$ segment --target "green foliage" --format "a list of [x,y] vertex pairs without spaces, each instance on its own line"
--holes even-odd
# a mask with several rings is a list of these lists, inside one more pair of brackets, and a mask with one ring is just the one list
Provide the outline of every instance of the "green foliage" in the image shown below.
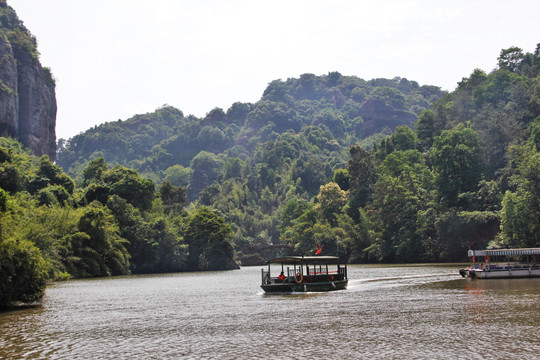
[[[42,296],[47,280],[140,273],[191,270],[187,264],[188,247],[183,241],[185,224],[182,219],[185,214],[183,207],[186,203],[186,189],[165,182],[161,185],[159,194],[154,194],[154,182],[141,177],[136,171],[119,166],[110,169],[103,158],[90,162],[84,173],[83,188],[75,189],[75,183],[57,166],[49,161],[48,157],[37,158],[25,152],[17,142],[0,137],[0,153],[3,169],[14,170],[8,174],[18,173],[17,186],[11,186],[12,194],[0,189],[0,306],[7,306],[16,302],[28,302],[38,300]],[[230,233],[226,233],[226,244],[213,238],[210,246],[204,250],[204,268],[226,268],[237,267],[232,260],[232,248],[230,244]],[[220,218],[220,225],[230,231],[230,227]],[[204,227],[199,230],[204,235]],[[3,184],[13,184],[8,181]]]
[[513,47],[501,50],[500,55],[498,61],[499,68],[508,70],[512,72],[517,71],[521,62],[522,62],[525,56],[524,55],[521,48],[517,47]]
[[[302,74],[299,78],[271,81],[259,102],[253,103],[235,103],[227,110],[216,108],[200,119],[193,116],[184,116],[181,111],[166,106],[152,113],[135,116],[127,120],[100,125],[62,143],[57,158],[58,164],[82,183],[86,203],[97,200],[105,204],[111,195],[111,185],[95,179],[95,173],[101,165],[90,163],[101,156],[101,162],[133,168],[158,184],[166,180],[173,186],[186,186],[188,200],[210,206],[221,214],[232,227],[235,234],[234,240],[238,253],[249,254],[254,246],[262,247],[281,243],[280,216],[284,203],[293,198],[305,200],[316,196],[321,186],[331,180],[336,169],[343,169],[347,162],[347,148],[364,140],[366,125],[372,142],[387,137],[395,127],[401,124],[412,126],[416,116],[403,110],[404,105],[418,113],[443,94],[438,87],[419,87],[416,82],[399,78],[370,82],[354,77],[332,72],[326,75]],[[379,118],[391,117],[390,121],[382,120],[372,121],[367,126],[363,117],[365,102],[376,98],[389,105],[385,108],[368,109]],[[172,217],[171,205],[163,198],[161,207]],[[350,211],[358,218],[359,205],[354,205]],[[359,192],[355,192],[356,199],[363,197]],[[341,179],[340,186],[348,187]],[[83,174],[85,167],[90,173]]]
[[108,172],[107,171],[103,178],[103,182],[110,187],[110,194],[115,194],[125,199],[134,206],[143,210],[150,208],[154,195],[155,186],[152,180],[142,178],[133,170],[120,167],[116,167]]
[[320,191],[316,198],[317,204],[315,207],[316,210],[320,211],[321,215],[330,225],[335,226],[337,222],[336,215],[341,213],[342,209],[347,203],[347,197],[346,192],[341,189],[339,185],[333,182],[327,184],[320,187]]
[[182,165],[176,164],[166,169],[165,172],[166,175],[163,181],[167,181],[171,184],[175,186],[187,186],[191,182],[193,175],[193,169],[184,167]]
[[31,242],[12,238],[0,240],[0,273],[0,307],[8,306],[16,302],[32,302],[38,300],[43,296],[47,279],[47,264],[42,258],[39,250]]
[[193,175],[189,190],[189,198],[193,200],[200,191],[217,180],[220,172],[223,165],[223,161],[215,155],[209,152],[202,151],[192,160],[190,165],[193,170]]
[[370,200],[374,190],[374,186],[376,179],[376,169],[373,155],[371,154],[361,147],[357,146],[352,146],[350,149],[350,156],[347,167],[350,178],[350,187],[349,214],[353,219],[358,220],[358,209],[364,207]]
[[384,102],[396,109],[404,109],[406,104],[406,98],[404,94],[398,89],[390,87],[383,86],[377,87],[372,90],[371,98],[383,101]]
[[7,209],[7,194],[1,187],[0,189],[0,212],[5,212]]
[[[314,198],[316,202],[297,215],[295,202],[287,203],[282,212],[282,238],[292,241],[298,253],[310,253],[310,249],[324,241],[333,252],[354,261],[410,262],[431,261],[464,261],[467,249],[490,246],[517,247],[539,246],[539,232],[540,164],[538,152],[539,138],[540,93],[538,85],[540,65],[539,52],[524,54],[518,47],[501,51],[498,68],[489,74],[477,69],[461,82],[455,92],[439,98],[430,110],[424,111],[417,121],[416,134],[406,127],[397,127],[391,136],[377,140],[371,150],[352,145],[346,171],[335,171],[334,180],[345,193],[347,206],[332,206],[326,200],[342,199],[342,195],[328,196],[330,184],[323,186]],[[392,107],[411,106],[411,97],[403,101],[402,95],[420,89],[417,84],[400,81],[401,87],[391,88],[392,80],[376,79],[370,83],[379,87],[367,94],[361,86],[352,92],[361,100],[366,96]],[[425,97],[432,89],[422,88]],[[334,240],[324,237],[330,233]]]
[[[502,217],[501,236],[500,240],[505,246],[524,247],[536,247],[540,246],[540,153],[537,149],[533,140],[528,147],[517,153],[517,171],[513,180],[515,184],[515,191],[506,191],[502,203],[502,209],[501,213]],[[536,136],[532,133],[531,137]]]
[[38,191],[37,196],[36,195],[39,205],[44,205],[51,206],[55,204],[59,204],[60,206],[64,206],[69,203],[71,198],[70,195],[64,187],[59,185],[51,185]]
[[[478,69],[462,80],[454,92],[447,94],[435,87],[402,78],[365,80],[332,72],[325,75],[303,74],[298,78],[272,81],[256,104],[235,103],[226,111],[217,107],[200,119],[168,106],[126,120],[100,125],[61,144],[57,163],[76,178],[81,188],[74,189],[66,175],[46,158],[36,160],[2,139],[0,147],[0,185],[6,192],[6,206],[18,209],[3,231],[18,233],[37,246],[46,262],[52,265],[49,277],[102,275],[112,273],[234,268],[233,257],[245,262],[274,255],[311,255],[318,248],[349,261],[377,262],[464,261],[468,247],[481,247],[497,237],[491,246],[532,246],[538,244],[538,162],[540,103],[540,51],[525,53],[516,47],[501,51],[498,67],[489,74]],[[47,235],[39,234],[38,227],[45,227]]]
[[5,33],[15,53],[19,55],[17,57],[28,56],[33,59],[37,60],[39,56],[39,53],[37,49],[37,43],[35,38],[21,23],[19,26],[14,28],[10,30],[6,30]]
[[337,169],[334,173],[333,182],[334,182],[340,186],[341,190],[346,191],[350,189],[350,177],[349,172],[345,169]]
[[103,157],[99,157],[89,162],[85,169],[83,171],[83,176],[84,184],[88,185],[90,183],[94,181],[99,181],[103,179],[103,175],[109,168]]
[[179,212],[187,203],[187,191],[185,187],[177,187],[171,184],[165,180],[160,187],[159,191],[163,205],[165,206],[166,212],[172,211]]
[[431,156],[431,160],[435,171],[437,175],[436,181],[440,194],[443,199],[450,207],[457,203],[458,194],[470,191],[476,191],[479,181],[481,180],[483,167],[481,155],[481,150],[476,132],[462,124],[453,129],[443,131],[441,135],[435,139],[432,149]]
[[85,191],[85,198],[89,203],[95,200],[99,201],[105,205],[109,196],[114,195],[120,196],[134,206],[140,209],[145,210],[151,207],[154,196],[155,186],[153,181],[140,177],[138,173],[134,170],[119,166],[112,169],[106,170],[108,167],[101,157],[89,163],[85,171],[85,184],[92,180]]
[[61,168],[50,161],[47,155],[43,155],[40,160],[39,168],[35,177],[31,177],[27,185],[27,190],[32,193],[35,193],[44,188],[50,185],[58,185],[63,187],[69,194],[73,194],[75,185],[72,179],[63,172]]
[[233,235],[231,227],[220,217],[206,207],[198,207],[189,215],[184,232],[184,238],[189,248],[188,261],[190,268],[202,270],[214,270],[229,269],[233,260],[233,249],[230,241]]
[[120,275],[129,273],[129,255],[125,247],[127,241],[119,236],[119,230],[114,221],[114,217],[110,214],[109,210],[95,203],[86,208],[79,219],[77,226],[79,232],[70,238],[70,244],[73,251],[73,255],[81,259],[81,267],[80,271],[77,275],[83,277],[103,276],[112,275]]

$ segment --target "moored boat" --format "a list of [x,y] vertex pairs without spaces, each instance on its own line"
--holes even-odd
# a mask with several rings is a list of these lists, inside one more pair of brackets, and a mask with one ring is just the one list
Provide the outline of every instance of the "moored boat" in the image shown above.
[[338,257],[332,256],[289,256],[267,260],[267,269],[261,269],[261,276],[262,282],[261,287],[266,293],[277,292],[287,293],[292,292],[314,292],[340,290],[346,289],[348,284],[347,273],[347,266],[341,263]]
[[461,269],[458,272],[464,277],[481,279],[508,278],[540,277],[540,265],[536,260],[536,256],[540,254],[540,248],[523,248],[521,249],[507,249],[485,250],[468,250],[468,256],[472,258],[472,264],[469,268]]

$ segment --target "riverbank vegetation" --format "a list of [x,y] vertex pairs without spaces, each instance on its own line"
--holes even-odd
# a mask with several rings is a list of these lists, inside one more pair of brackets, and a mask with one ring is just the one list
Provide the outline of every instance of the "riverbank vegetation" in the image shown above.
[[2,137],[0,147],[0,219],[3,297],[0,303],[38,299],[48,279],[136,273],[235,268],[237,261],[245,265],[261,263],[265,257],[282,254],[312,255],[316,252],[337,255],[350,262],[431,262],[464,261],[467,248],[540,246],[540,180],[540,45],[533,54],[514,48],[502,50],[496,68],[490,74],[478,69],[460,82],[452,94],[402,78],[365,80],[333,72],[323,76],[304,74],[300,78],[272,81],[257,104],[235,103],[226,111],[216,108],[200,119],[169,106],[127,120],[104,124],[59,143],[58,163],[31,156],[15,142]]
[[152,180],[142,178],[136,171],[119,166],[111,168],[102,158],[92,160],[84,170],[83,181],[78,185],[46,156],[39,158],[31,155],[14,140],[0,138],[0,260],[0,306],[17,301],[28,302],[40,298],[48,280],[128,274],[238,268],[233,259],[231,240],[232,231],[222,218],[204,206],[194,206],[184,210],[186,189],[177,187],[165,181],[157,188]]

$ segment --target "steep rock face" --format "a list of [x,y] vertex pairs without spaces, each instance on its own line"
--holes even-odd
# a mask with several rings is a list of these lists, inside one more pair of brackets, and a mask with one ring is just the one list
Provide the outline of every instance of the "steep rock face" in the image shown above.
[[55,134],[56,114],[57,110],[54,85],[47,77],[38,61],[29,57],[28,54],[22,53],[17,59],[19,110],[19,123],[18,138],[37,155],[46,154],[54,160],[56,152],[56,138]]
[[362,116],[364,120],[363,132],[365,136],[371,135],[381,128],[388,126],[393,132],[396,127],[403,125],[412,126],[417,118],[415,114],[410,112],[394,108],[383,101],[374,99],[370,99],[363,103],[362,108]]
[[8,39],[2,34],[0,34],[0,136],[13,136],[18,134],[18,100],[17,93],[18,89],[17,70],[11,46]]
[[39,62],[36,41],[18,18],[13,9],[8,6],[4,0],[0,0],[0,135],[15,137],[31,150],[33,154],[40,155],[46,154],[54,161],[56,154],[56,137],[55,132],[57,107],[56,102],[54,81],[48,69],[44,69]]

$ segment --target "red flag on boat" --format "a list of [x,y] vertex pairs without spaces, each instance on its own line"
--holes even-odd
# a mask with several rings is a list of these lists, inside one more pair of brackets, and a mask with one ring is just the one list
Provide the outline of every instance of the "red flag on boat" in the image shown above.
[[321,254],[323,250],[323,246],[322,245],[318,245],[315,253],[317,255]]

